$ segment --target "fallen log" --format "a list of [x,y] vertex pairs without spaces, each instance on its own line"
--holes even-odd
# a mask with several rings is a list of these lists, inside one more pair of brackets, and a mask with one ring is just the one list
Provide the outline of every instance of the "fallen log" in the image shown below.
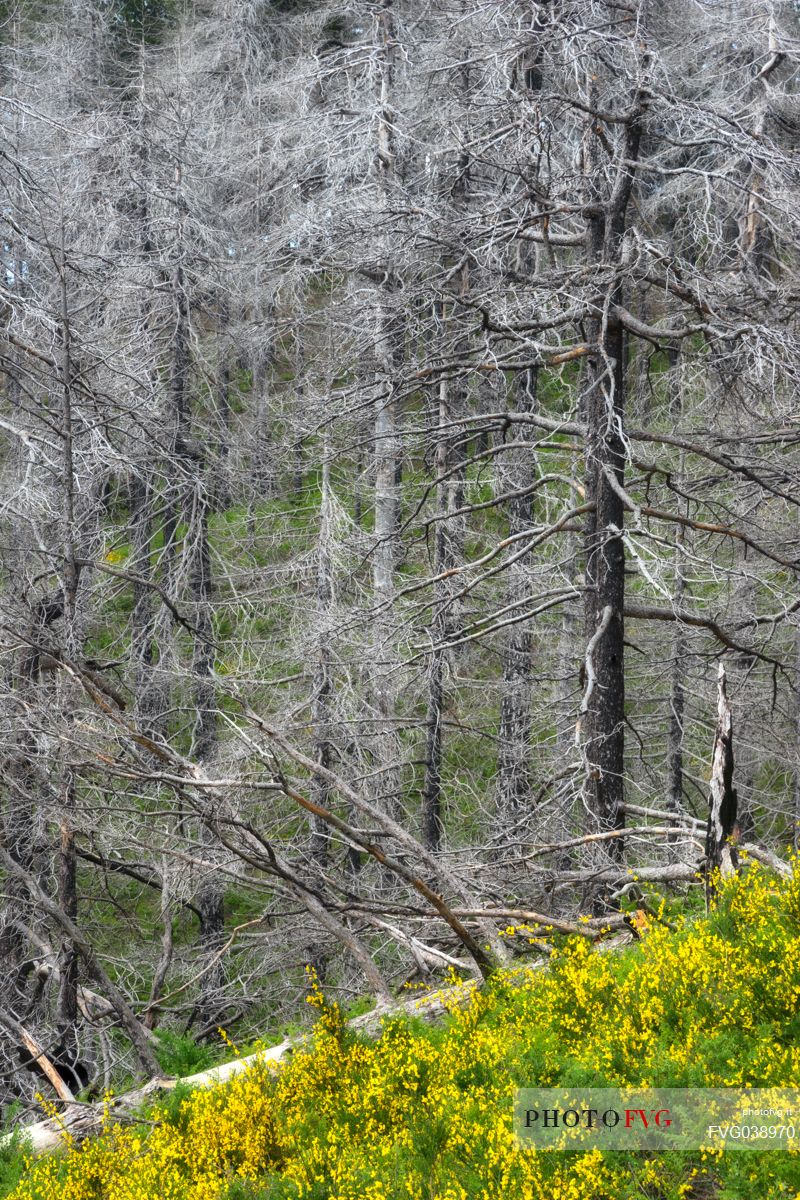
[[29,1055],[31,1065],[36,1066],[43,1076],[47,1078],[62,1101],[73,1102],[75,1098],[71,1090],[42,1046],[28,1030],[3,1008],[0,1008],[0,1023],[6,1030]]
[[[137,1120],[137,1111],[148,1102],[152,1103],[180,1083],[185,1086],[203,1088],[221,1085],[260,1061],[274,1068],[291,1052],[308,1042],[308,1034],[287,1039],[277,1045],[181,1079],[156,1077],[143,1086],[112,1099],[110,1108],[113,1115],[121,1120]],[[34,1155],[50,1154],[63,1148],[71,1140],[80,1140],[99,1133],[108,1104],[67,1103],[57,1117],[46,1119],[18,1129]],[[476,988],[475,981],[470,980],[456,986],[443,989],[422,997],[414,997],[394,1005],[381,1004],[370,1012],[351,1019],[347,1028],[363,1033],[377,1033],[384,1017],[406,1013],[432,1021],[444,1015],[450,1006],[466,1000]],[[15,1133],[0,1136],[0,1149],[11,1143]]]

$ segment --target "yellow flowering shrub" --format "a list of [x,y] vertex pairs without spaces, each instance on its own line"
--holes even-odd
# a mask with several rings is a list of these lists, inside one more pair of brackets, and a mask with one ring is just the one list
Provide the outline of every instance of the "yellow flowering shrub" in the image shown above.
[[176,1105],[148,1114],[150,1124],[131,1127],[108,1125],[100,1136],[66,1148],[62,1155],[31,1163],[12,1200],[301,1200],[634,1200],[677,1200],[708,1197],[800,1200],[800,1161],[787,1150],[746,1156],[670,1152],[661,1159],[595,1151],[569,1156],[520,1146],[512,1133],[512,1099],[517,1086],[649,1084],[663,1086],[800,1085],[800,877],[780,882],[760,868],[750,866],[745,875],[724,885],[712,916],[671,928],[653,919],[642,941],[618,954],[608,953],[577,937],[556,950],[547,970],[511,969],[452,1006],[448,1021],[432,1029],[412,1019],[389,1017],[375,1041],[357,1038],[316,988],[309,999],[319,1011],[312,1038],[276,1071],[260,1063],[217,1088],[190,1092]]

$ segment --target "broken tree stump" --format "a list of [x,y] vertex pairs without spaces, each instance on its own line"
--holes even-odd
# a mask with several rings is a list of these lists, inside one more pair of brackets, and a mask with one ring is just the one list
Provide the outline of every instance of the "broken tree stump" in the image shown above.
[[733,786],[734,762],[731,707],[726,688],[726,676],[724,666],[720,662],[718,674],[718,717],[713,750],[710,786],[709,813],[706,838],[705,883],[707,904],[714,891],[716,870],[723,879],[738,870],[737,840],[739,832],[737,820],[737,793]]

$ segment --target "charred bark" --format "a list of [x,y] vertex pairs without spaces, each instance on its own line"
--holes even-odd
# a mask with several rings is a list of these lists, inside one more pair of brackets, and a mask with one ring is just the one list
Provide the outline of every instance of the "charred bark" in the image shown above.
[[[594,646],[592,665],[597,682],[586,711],[586,789],[588,804],[600,831],[624,829],[624,744],[625,713],[624,628],[625,570],[623,481],[625,472],[624,421],[627,347],[625,330],[615,314],[623,299],[622,245],[641,139],[641,116],[644,100],[640,92],[615,148],[614,185],[608,194],[604,194],[602,158],[611,152],[596,119],[587,133],[586,156],[587,180],[587,211],[586,260],[601,278],[612,268],[608,291],[596,294],[586,326],[587,342],[594,348],[587,361],[582,398],[583,417],[586,428],[585,463],[586,501],[593,506],[585,526],[585,637]],[[624,857],[623,837],[612,839],[608,851],[615,860]],[[598,107],[598,87],[593,82],[590,92],[593,107]]]

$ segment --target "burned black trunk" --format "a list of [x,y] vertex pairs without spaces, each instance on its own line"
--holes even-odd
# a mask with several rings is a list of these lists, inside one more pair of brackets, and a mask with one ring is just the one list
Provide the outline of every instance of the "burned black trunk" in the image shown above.
[[[596,682],[589,700],[585,719],[587,789],[590,808],[601,831],[624,828],[624,707],[625,701],[624,640],[625,555],[623,537],[624,505],[620,490],[624,476],[624,451],[621,435],[624,389],[624,342],[622,326],[612,321],[603,333],[598,318],[589,332],[590,339],[602,341],[603,353],[590,360],[583,399],[587,435],[585,488],[587,501],[595,506],[585,526],[586,585],[585,596],[585,640],[593,645],[592,664]],[[610,841],[611,855],[618,859],[623,853],[623,839]],[[608,361],[614,362],[609,376]]]
[[[587,801],[600,831],[624,829],[624,749],[625,703],[624,640],[625,554],[623,535],[625,505],[623,488],[625,468],[624,423],[627,339],[619,314],[624,296],[622,249],[641,138],[641,117],[644,101],[641,91],[636,96],[615,145],[608,143],[596,118],[587,134],[586,169],[587,230],[586,261],[608,285],[595,295],[586,325],[586,339],[593,352],[588,356],[582,400],[582,414],[586,429],[585,456],[586,501],[594,505],[585,526],[585,636],[593,652],[585,667],[594,677],[585,712]],[[624,855],[623,838],[611,839],[608,852],[617,860]],[[609,189],[604,180],[608,155],[613,155],[613,186]],[[601,108],[598,86],[594,83],[590,92],[593,107]]]

